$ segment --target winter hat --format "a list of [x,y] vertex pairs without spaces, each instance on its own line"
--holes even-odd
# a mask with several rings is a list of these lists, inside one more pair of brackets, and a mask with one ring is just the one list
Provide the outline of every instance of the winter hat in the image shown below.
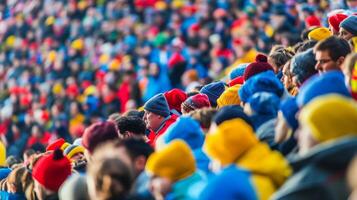
[[229,82],[228,84],[230,88],[231,87],[237,85],[237,84],[242,85],[244,83],[244,79],[243,76],[238,76],[240,77],[237,77]]
[[77,145],[71,145],[64,150],[64,155],[68,156],[67,157],[67,158],[72,159],[72,157],[79,153],[84,153],[85,150],[84,147]]
[[357,103],[351,99],[335,94],[329,95],[317,98],[304,107],[299,115],[299,119],[302,124],[306,124],[310,129],[312,135],[317,141],[322,142],[333,140],[350,135],[357,135]]
[[344,77],[344,75],[339,71],[330,71],[320,75],[318,74],[312,77],[301,86],[299,93],[297,96],[297,103],[300,108],[304,106],[316,97],[328,94],[335,93],[348,97],[351,97],[351,95],[345,84]]
[[168,105],[170,109],[170,110],[174,109],[180,113],[181,111],[181,105],[187,98],[187,96],[185,92],[179,89],[175,88],[169,91],[164,93],[165,98],[166,98]]
[[62,184],[71,174],[71,164],[68,158],[64,156],[63,157],[63,153],[60,149],[56,149],[53,153],[43,156],[35,165],[32,172],[32,177],[37,181],[45,188],[52,191],[57,192]]
[[187,112],[189,112],[193,110],[200,109],[206,107],[210,107],[211,105],[208,96],[205,94],[197,94],[193,96],[192,96],[187,99],[182,104],[182,109],[183,109]]
[[238,67],[237,67],[231,71],[229,75],[230,79],[231,80],[232,80],[236,78],[244,75],[244,72],[247,67],[250,63],[241,63],[243,64],[239,64]]
[[238,118],[242,119],[249,125],[253,128],[253,124],[250,118],[244,111],[241,106],[235,105],[228,105],[230,106],[226,106],[218,110],[218,111],[213,118],[213,122],[217,125],[219,125],[224,122],[233,119]]
[[219,81],[218,82],[214,82],[204,86],[200,91],[200,93],[206,94],[208,97],[210,101],[210,103],[212,107],[216,107],[217,105],[217,100],[224,91],[225,89],[225,85],[223,82]]
[[255,76],[250,79],[240,88],[238,92],[240,97],[241,102],[247,102],[250,96],[251,97],[254,93],[261,92],[270,92],[275,94],[279,97],[283,96],[284,91],[284,87],[282,83],[280,81],[275,75],[273,71],[267,71],[259,74]]
[[280,102],[280,98],[273,93],[265,92],[259,92],[254,94],[249,98],[247,104],[248,102],[250,106],[255,113],[259,115],[265,115],[276,116],[278,111]]
[[353,36],[357,36],[357,16],[353,15],[345,19],[341,22],[340,27],[344,28],[346,30],[352,34]]
[[[218,160],[224,166],[233,163],[244,153],[253,146],[259,143],[257,138],[254,133],[253,128],[249,125],[242,119],[237,118],[226,121],[219,125],[215,131],[207,134],[203,148],[207,155],[215,160]],[[236,131],[239,130],[239,132]]]
[[312,15],[308,16],[305,20],[305,24],[307,28],[309,28],[315,26],[321,26],[321,23],[318,17],[314,15]]
[[60,199],[71,200],[88,200],[89,198],[87,186],[86,177],[78,174],[75,174],[71,176],[64,182],[59,191],[59,195]]
[[87,128],[86,128],[82,138],[82,145],[91,153],[93,153],[96,147],[100,144],[109,141],[119,139],[117,127],[114,123],[109,121],[104,121],[106,122],[98,122],[93,124]]
[[240,99],[238,93],[239,88],[240,90],[241,85],[234,85],[234,86],[227,88],[221,95],[217,100],[218,107],[221,107],[229,105],[240,105]]
[[170,109],[165,97],[162,93],[156,95],[147,101],[144,106],[144,110],[148,111],[161,116],[166,117],[170,115]]
[[174,53],[169,59],[168,62],[168,66],[171,68],[175,66],[176,64],[183,63],[185,62],[185,58],[179,53],[178,52]]
[[0,141],[0,167],[2,167],[6,166],[6,149],[4,144]]
[[53,151],[57,149],[61,149],[59,148],[63,147],[61,146],[67,142],[62,138],[60,138],[56,140],[52,143],[47,146],[46,151]]
[[318,28],[317,28],[309,32],[308,36],[309,40],[311,40],[320,41],[332,36],[333,35],[328,28],[324,27],[320,27]]
[[346,15],[341,13],[337,13],[328,17],[328,21],[329,23],[336,32],[339,32],[339,27],[341,22],[349,16]]
[[[146,171],[150,174],[155,176],[164,177],[169,179],[174,182],[175,182],[190,176],[196,171],[196,166],[193,154],[190,148],[184,141],[180,140],[173,140],[172,142],[162,149],[153,153],[148,159],[146,166]],[[184,163],[183,159],[184,157]]]
[[299,127],[298,120],[296,119],[296,115],[299,110],[299,108],[296,102],[296,98],[289,97],[281,102],[280,106],[280,110],[282,113],[284,117],[284,118],[290,127],[294,130],[295,130]]
[[312,49],[309,49],[309,50],[299,53],[292,58],[290,66],[290,70],[293,75],[293,76],[297,76],[298,80],[302,83],[306,80],[313,75],[317,73],[315,66],[317,62],[315,59],[315,56]]
[[203,133],[199,123],[190,117],[184,116],[182,116],[174,123],[169,127],[164,135],[163,134],[165,144],[167,144],[176,139],[180,139],[185,141],[190,147],[193,150],[201,148],[203,144],[204,140],[204,133]]
[[249,64],[246,68],[244,72],[243,78],[244,76],[244,81],[246,81],[251,77],[262,72],[269,71],[273,71],[273,67],[267,62],[267,58],[266,56],[262,54],[258,54],[255,59],[255,62]]

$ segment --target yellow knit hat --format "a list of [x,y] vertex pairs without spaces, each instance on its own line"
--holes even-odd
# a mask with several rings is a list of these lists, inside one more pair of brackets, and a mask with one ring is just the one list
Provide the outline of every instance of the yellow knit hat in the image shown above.
[[149,158],[146,164],[146,171],[150,174],[158,176],[167,178],[174,182],[185,178],[191,175],[195,172],[196,168],[194,157],[189,147],[184,141],[180,140],[174,140],[162,149],[152,154]]
[[208,155],[212,158],[219,161],[224,166],[233,163],[246,151],[253,146],[259,142],[255,135],[251,126],[247,124],[244,120],[237,118],[236,119],[228,120],[220,124],[217,128],[217,130],[206,135],[205,143],[203,148]]
[[321,142],[332,140],[342,137],[350,135],[357,135],[357,103],[350,99],[334,94],[332,95],[328,95],[317,98],[313,101],[303,108],[299,116],[300,123],[305,124],[310,128],[312,136],[318,141]]
[[2,167],[6,166],[6,149],[4,144],[0,141],[0,166],[4,166]]
[[240,90],[241,85],[235,85],[226,89],[217,100],[217,103],[218,107],[221,107],[229,105],[240,105],[240,99],[238,93],[239,88]]
[[333,35],[332,34],[329,30],[330,29],[323,27],[319,27],[321,28],[317,28],[311,31],[308,35],[309,40],[314,40],[318,41],[323,40]]

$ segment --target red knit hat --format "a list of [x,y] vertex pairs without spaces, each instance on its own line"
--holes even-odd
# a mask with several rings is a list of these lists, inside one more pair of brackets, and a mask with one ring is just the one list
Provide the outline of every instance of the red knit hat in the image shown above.
[[312,15],[310,16],[305,19],[305,24],[307,28],[308,28],[315,26],[319,26],[317,27],[321,26],[321,23],[318,17],[314,15]]
[[331,25],[336,32],[339,32],[339,26],[342,21],[348,17],[347,15],[340,13],[336,13],[338,14],[331,15],[328,19],[329,24]]
[[185,92],[179,89],[175,88],[169,91],[164,93],[164,95],[168,103],[170,110],[173,109],[174,109],[179,112],[181,112],[181,105],[187,98],[187,96]]
[[179,53],[177,52],[175,53],[170,57],[168,61],[168,65],[170,68],[174,67],[174,65],[185,62],[185,58]]
[[53,151],[57,149],[60,149],[62,145],[66,142],[63,138],[60,138],[56,140],[52,143],[47,146],[46,151]]
[[87,128],[85,130],[82,139],[82,144],[89,152],[93,153],[93,152],[98,145],[104,142],[117,139],[119,138],[119,134],[116,126],[113,122],[107,121],[103,122],[98,122],[93,124]]
[[251,77],[259,73],[270,70],[273,71],[274,71],[272,66],[267,62],[267,58],[266,56],[262,54],[258,54],[255,59],[255,62],[249,64],[245,70],[243,75],[244,81],[246,81]]
[[183,107],[186,112],[189,112],[193,110],[211,106],[208,96],[205,94],[196,94],[196,95],[189,97],[186,101],[182,103]]
[[63,154],[62,150],[58,149],[53,152],[53,153],[43,156],[35,165],[32,172],[32,177],[37,181],[45,188],[52,191],[57,192],[62,184],[71,174],[71,165],[70,161],[67,157],[63,156]]
[[238,84],[243,84],[244,82],[243,76],[239,76],[235,78],[228,83],[229,87],[231,87]]

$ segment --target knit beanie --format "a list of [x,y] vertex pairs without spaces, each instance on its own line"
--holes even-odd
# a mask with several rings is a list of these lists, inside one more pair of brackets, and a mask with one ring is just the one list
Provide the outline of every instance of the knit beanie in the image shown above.
[[113,122],[107,121],[103,122],[98,122],[93,124],[87,128],[86,128],[82,138],[82,144],[89,152],[93,153],[95,149],[98,145],[103,143],[109,141],[115,140],[119,138],[118,131],[116,126]]
[[297,96],[297,103],[300,108],[304,106],[316,97],[328,94],[334,93],[342,95],[347,97],[351,97],[351,95],[345,84],[344,77],[343,73],[339,71],[330,71],[319,75],[321,74],[317,74],[305,82],[300,89],[299,93]]
[[310,129],[312,135],[317,141],[322,142],[333,140],[343,137],[351,135],[357,136],[357,104],[354,100],[335,94],[329,95],[317,98],[312,101],[302,109],[300,114],[299,119],[302,124],[306,124]]
[[211,106],[210,103],[208,96],[205,94],[197,94],[193,96],[192,96],[187,99],[182,104],[182,108],[187,112],[194,111],[192,110],[200,109],[205,107],[209,107]]
[[281,102],[280,106],[280,110],[282,113],[284,118],[288,124],[294,131],[298,128],[299,124],[297,118],[296,120],[296,115],[299,110],[299,108],[296,102],[296,98],[289,97]]
[[270,92],[275,94],[279,97],[283,96],[284,91],[284,87],[282,83],[280,81],[275,75],[273,71],[267,71],[259,74],[246,81],[244,85],[240,88],[238,92],[240,97],[241,102],[247,102],[250,97],[255,93],[260,92]]
[[242,119],[237,118],[226,121],[219,125],[215,131],[207,134],[203,148],[207,155],[213,159],[218,161],[224,166],[228,165],[233,163],[248,150],[255,145],[259,143],[257,138],[254,133],[253,128],[249,125]]
[[258,54],[255,59],[255,62],[249,64],[245,70],[243,75],[244,81],[246,81],[253,76],[262,72],[269,71],[274,71],[273,68],[267,61],[268,60],[266,56],[262,54]]
[[347,15],[340,13],[336,13],[338,14],[330,15],[332,16],[328,17],[328,21],[329,23],[336,32],[339,32],[339,27],[341,22],[348,17]]
[[320,27],[318,28],[317,28],[309,32],[308,37],[309,41],[310,40],[320,41],[332,36],[333,35],[328,28],[324,27]]
[[164,117],[168,117],[170,114],[170,109],[165,97],[162,93],[156,95],[147,101],[144,106],[144,110],[148,111],[153,113]]
[[250,63],[241,63],[243,64],[239,64],[238,67],[234,68],[230,73],[229,76],[231,81],[232,80],[236,78],[244,75],[244,72],[247,67]]
[[187,96],[185,92],[179,89],[175,88],[169,91],[164,93],[165,98],[166,98],[168,105],[171,111],[173,109],[180,113],[181,113],[181,105],[187,98]]
[[341,22],[340,27],[344,28],[346,30],[352,34],[353,36],[357,36],[357,16],[353,15],[345,19]]
[[184,179],[192,175],[196,170],[196,166],[193,154],[189,146],[182,140],[174,140],[169,144],[162,149],[153,153],[148,159],[146,166],[146,171],[150,174],[155,176],[164,177],[169,179],[174,182]]
[[309,49],[309,50],[299,53],[292,58],[290,66],[290,70],[293,76],[297,76],[297,79],[302,83],[306,80],[313,75],[317,73],[315,66],[317,62],[315,59],[315,56],[312,49]]
[[64,156],[62,150],[58,149],[53,152],[53,153],[43,156],[35,165],[32,172],[32,177],[37,181],[45,188],[54,192],[57,192],[64,181],[70,176],[71,172],[71,164],[68,158]]
[[244,79],[243,76],[239,76],[235,78],[228,83],[228,86],[231,87],[237,85],[237,84],[242,85],[244,83]]
[[71,145],[64,150],[64,155],[68,156],[67,157],[67,158],[72,159],[72,157],[73,157],[79,153],[84,153],[84,149],[85,151],[84,147],[77,145]]
[[199,123],[195,120],[190,117],[186,116],[182,116],[174,123],[169,127],[163,136],[164,142],[167,144],[176,139],[181,139],[185,141],[190,147],[192,150],[199,149],[202,147],[204,140],[204,133],[203,133]]
[[248,100],[248,102],[251,108],[254,112],[255,114],[259,115],[263,115],[276,116],[278,111],[280,102],[280,98],[273,93],[265,92],[260,92],[253,94]]
[[253,128],[254,127],[252,122],[250,118],[244,111],[241,106],[235,105],[230,105],[219,109],[217,113],[215,114],[213,118],[213,122],[217,125],[219,125],[225,121],[237,118],[243,119],[245,122]]
[[218,107],[221,107],[229,105],[240,105],[240,101],[238,93],[239,88],[240,90],[241,85],[234,85],[234,86],[227,88],[217,100],[217,103]]
[[216,107],[217,105],[217,100],[224,91],[225,89],[225,85],[223,82],[219,81],[218,82],[214,82],[204,86],[200,91],[200,93],[206,94],[208,96],[210,103],[212,107]]
[[66,143],[66,141],[62,138],[60,138],[56,140],[47,146],[46,151],[53,151],[57,149],[60,149],[62,145]]

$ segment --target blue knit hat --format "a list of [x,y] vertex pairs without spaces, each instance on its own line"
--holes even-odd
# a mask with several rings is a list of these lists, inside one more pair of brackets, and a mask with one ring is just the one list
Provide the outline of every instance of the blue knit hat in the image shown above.
[[317,62],[315,59],[315,56],[312,49],[310,49],[306,51],[298,54],[293,57],[291,63],[291,67],[290,71],[292,72],[293,76],[297,76],[298,81],[302,83],[306,80],[313,75],[317,73],[315,66]]
[[228,105],[230,106],[225,106],[223,107],[219,110],[218,111],[213,118],[213,122],[217,125],[219,125],[225,121],[237,118],[243,119],[248,124],[254,129],[253,123],[252,122],[249,116],[243,111],[242,107],[241,107],[237,105]]
[[243,64],[239,64],[238,67],[232,70],[229,76],[230,76],[230,80],[232,80],[236,78],[244,75],[244,72],[247,67],[250,63],[241,63]]
[[357,16],[353,15],[345,19],[340,23],[340,27],[344,28],[346,30],[355,36],[357,36]]
[[206,94],[208,96],[212,107],[216,107],[217,105],[217,100],[224,91],[225,89],[225,84],[223,82],[219,81],[218,82],[214,82],[204,86],[200,91],[200,93]]
[[253,94],[248,100],[248,102],[253,111],[257,114],[261,115],[265,115],[276,116],[279,109],[280,99],[278,96],[273,93],[267,92],[260,92]]
[[347,97],[351,97],[351,95],[348,89],[345,84],[344,77],[344,76],[341,71],[330,71],[320,75],[318,74],[312,77],[301,86],[299,93],[297,96],[297,103],[299,107],[303,107],[304,106],[316,97],[328,94],[334,93],[342,95]]
[[185,141],[190,147],[192,150],[196,149],[201,148],[204,142],[204,135],[198,122],[191,118],[186,116],[182,116],[174,123],[169,127],[163,137],[164,137],[164,142],[167,144],[173,140],[177,139],[181,139]]
[[161,116],[166,117],[170,115],[170,110],[167,102],[163,94],[161,93],[156,95],[147,101],[144,106],[144,110],[154,113]]
[[250,97],[254,94],[258,92],[270,92],[275,94],[279,97],[283,96],[284,91],[284,87],[282,83],[280,81],[275,75],[273,71],[267,71],[258,74],[254,76],[247,81],[243,85],[238,92],[241,100],[243,102],[247,102]]
[[296,101],[296,98],[290,97],[281,102],[280,106],[280,110],[282,113],[289,126],[295,131],[298,128],[299,124],[297,118],[296,120],[296,115],[299,110],[299,108]]

